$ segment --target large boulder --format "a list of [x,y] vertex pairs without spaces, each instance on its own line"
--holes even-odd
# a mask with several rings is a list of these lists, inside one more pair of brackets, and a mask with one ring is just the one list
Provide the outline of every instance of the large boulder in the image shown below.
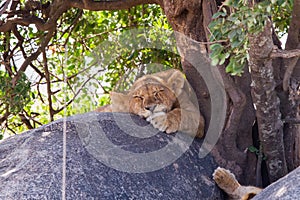
[[273,200],[295,200],[300,199],[300,167],[298,167],[298,168],[294,170],[287,175],[275,182],[270,185],[266,188],[260,193],[253,198],[253,200],[264,200],[268,199]]
[[66,194],[66,199],[155,199],[222,199],[222,194],[212,179],[212,173],[217,166],[210,155],[200,159],[198,155],[202,140],[194,139],[182,133],[170,135],[158,132],[144,120],[132,115],[119,113],[96,113],[92,112],[59,120],[28,132],[8,138],[0,143],[0,199],[8,200],[25,199],[62,199],[62,195]]

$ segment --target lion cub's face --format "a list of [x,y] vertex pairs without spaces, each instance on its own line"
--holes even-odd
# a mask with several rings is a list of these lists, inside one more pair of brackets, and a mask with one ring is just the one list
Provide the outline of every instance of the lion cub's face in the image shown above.
[[162,112],[166,113],[170,111],[173,107],[176,101],[176,97],[172,91],[166,87],[159,84],[149,83],[139,87],[130,93],[129,106],[129,110],[130,112],[138,115],[145,118],[149,117],[151,114],[156,113]]

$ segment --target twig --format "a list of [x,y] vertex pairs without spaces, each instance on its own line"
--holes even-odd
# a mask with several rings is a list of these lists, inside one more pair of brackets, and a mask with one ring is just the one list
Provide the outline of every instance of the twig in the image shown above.
[[62,45],[65,46],[66,46],[72,31],[73,31],[76,26],[77,23],[82,16],[83,12],[83,10],[80,10],[80,11],[77,15],[76,17],[71,24],[63,33],[61,37],[67,32],[68,32],[68,35],[66,39],[64,44]]
[[46,84],[47,88],[48,104],[49,108],[50,120],[53,121],[54,119],[54,114],[55,112],[53,108],[52,102],[52,98],[51,83],[50,77],[49,70],[47,63],[47,58],[45,50],[44,49],[42,53],[43,57],[43,63],[45,74],[46,81],[47,85]]
[[12,83],[14,86],[17,82],[17,81],[21,75],[21,73],[25,71],[28,66],[34,60],[39,56],[41,52],[43,52],[51,39],[53,35],[55,28],[54,26],[54,29],[48,32],[45,38],[42,42],[41,46],[31,55],[25,59],[25,60],[18,71],[15,77],[13,78]]
[[200,42],[196,41],[195,43],[208,45],[212,44],[221,43],[225,43],[229,41],[230,40],[225,39],[227,40],[218,40],[210,42]]
[[1,8],[0,12],[0,16],[5,12],[8,7],[8,6],[11,1],[12,0],[7,0],[3,6]]
[[33,129],[33,126],[31,124],[29,119],[22,113],[20,113],[19,116],[21,120],[26,126],[28,129]]
[[281,50],[277,49],[271,53],[270,57],[272,58],[281,57],[286,59],[288,59],[284,61],[286,68],[286,69],[283,80],[283,90],[286,91],[288,90],[290,83],[290,79],[294,69],[300,56],[300,43],[297,47],[297,49],[287,50]]

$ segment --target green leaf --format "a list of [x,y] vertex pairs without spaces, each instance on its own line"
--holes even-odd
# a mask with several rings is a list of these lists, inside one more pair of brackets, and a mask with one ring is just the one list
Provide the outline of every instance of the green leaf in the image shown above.
[[224,17],[227,15],[225,12],[219,12],[215,13],[212,17],[212,19],[215,19],[221,16]]
[[73,70],[75,67],[74,63],[73,65],[68,66],[68,70]]
[[251,146],[247,148],[249,149],[248,150],[252,153],[255,153],[260,151],[256,148],[257,147]]
[[233,69],[232,65],[233,65],[231,61],[226,67],[225,71],[226,69],[226,73],[231,73]]
[[217,43],[210,45],[210,49],[213,51],[219,51],[221,49],[222,50],[224,48],[221,44]]
[[234,48],[239,47],[242,43],[242,41],[236,40],[231,43],[232,48]]
[[217,57],[215,57],[211,59],[211,64],[214,66],[218,65],[219,61],[219,58]]
[[228,33],[228,37],[231,41],[237,34],[237,30],[235,29],[231,31]]
[[225,64],[223,63],[225,62],[228,57],[229,59],[230,53],[228,52],[224,54],[221,54],[220,56],[220,60],[219,65]]

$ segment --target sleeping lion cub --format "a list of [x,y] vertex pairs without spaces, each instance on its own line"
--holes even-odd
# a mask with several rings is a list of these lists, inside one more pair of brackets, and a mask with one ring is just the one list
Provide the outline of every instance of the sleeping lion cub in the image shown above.
[[182,73],[178,70],[173,69],[160,72],[154,74],[146,75],[138,79],[126,93],[110,92],[111,104],[106,106],[101,107],[95,110],[101,112],[127,112],[135,114],[147,120],[156,128],[169,134],[177,131],[181,131],[197,137],[202,137],[204,133],[204,119],[196,105],[197,100],[189,84]]

